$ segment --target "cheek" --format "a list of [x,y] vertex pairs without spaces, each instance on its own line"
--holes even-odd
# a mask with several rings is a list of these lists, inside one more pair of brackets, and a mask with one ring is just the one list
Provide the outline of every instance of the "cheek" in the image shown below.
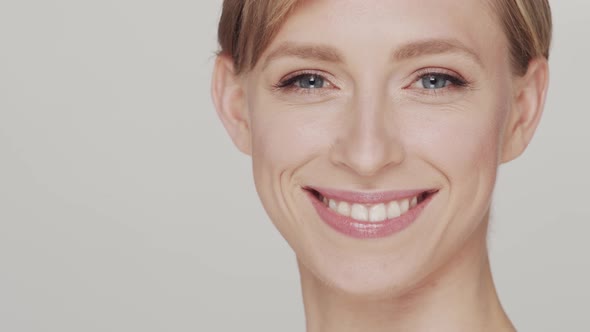
[[331,140],[329,136],[335,133],[334,122],[326,114],[326,109],[307,108],[304,110],[286,106],[269,100],[259,102],[251,105],[250,121],[252,137],[252,157],[254,181],[261,202],[271,221],[293,249],[299,253],[305,252],[305,241],[310,238],[305,221],[305,215],[299,204],[307,199],[299,187],[309,183],[304,183],[303,178],[309,164],[323,156]]
[[449,109],[432,110],[425,112],[419,117],[414,116],[405,120],[407,125],[402,130],[407,150],[419,154],[419,158],[423,159],[439,170],[449,180],[467,179],[467,174],[495,172],[499,162],[499,148],[501,141],[502,128],[506,107],[502,106],[501,99],[468,103]]
[[445,220],[435,233],[438,239],[441,256],[448,255],[470,236],[486,218],[485,217],[491,203],[496,180],[503,124],[507,109],[500,98],[490,98],[483,102],[472,103],[442,113],[430,112],[427,118],[421,121],[422,125],[412,128],[422,128],[407,133],[414,145],[408,148],[414,150],[420,159],[428,163],[442,179],[446,198],[441,209],[440,220]]
[[267,172],[293,172],[311,160],[325,153],[325,148],[329,143],[336,129],[334,121],[328,117],[332,109],[328,106],[324,105],[300,107],[286,105],[271,98],[259,98],[257,102],[250,105],[251,113],[250,113],[252,136],[253,161],[255,169],[263,169]]
[[469,172],[481,170],[491,167],[496,167],[498,156],[499,128],[493,118],[487,119],[475,119],[467,117],[458,117],[453,119],[446,119],[449,121],[444,121],[435,128],[426,129],[421,135],[417,135],[422,149],[428,149],[428,153],[434,164],[441,168],[448,177],[452,177]]
[[287,232],[297,231],[285,229],[291,225],[283,221],[296,219],[297,210],[293,205],[292,196],[302,192],[296,187],[303,185],[298,179],[299,171],[311,162],[324,154],[327,145],[330,140],[328,136],[334,132],[332,122],[325,116],[326,110],[315,109],[309,106],[304,109],[287,106],[283,103],[279,103],[269,98],[260,98],[257,102],[250,104],[250,121],[252,137],[252,157],[254,178],[257,191],[268,214],[284,236],[288,238]]
[[296,167],[314,156],[320,149],[325,131],[319,123],[309,121],[309,116],[300,113],[278,112],[273,113],[272,110],[266,114],[262,111],[252,115],[252,138],[253,162],[255,167],[264,168],[268,171],[274,172],[287,170],[293,167]]
[[433,220],[439,221],[432,226],[431,239],[427,242],[432,244],[433,262],[441,262],[446,260],[475,233],[486,219],[492,199],[496,180],[503,122],[506,111],[499,99],[485,103],[473,103],[464,107],[441,112],[433,111],[419,120],[415,117],[407,121],[416,123],[409,123],[403,135],[409,139],[405,141],[408,151],[413,151],[413,157],[428,164],[429,172],[424,172],[425,176],[432,175],[438,180],[442,181],[443,192],[436,206],[436,216]]

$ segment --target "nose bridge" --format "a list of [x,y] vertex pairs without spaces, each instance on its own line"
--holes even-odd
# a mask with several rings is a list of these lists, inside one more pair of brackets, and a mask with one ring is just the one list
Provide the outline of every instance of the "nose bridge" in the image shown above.
[[390,106],[387,101],[387,95],[378,93],[378,89],[365,89],[366,93],[358,93],[351,99],[349,107],[346,111],[344,128],[333,148],[332,155],[332,161],[336,164],[346,167],[363,176],[369,176],[377,173],[384,167],[399,163],[404,159],[403,147],[395,132],[395,124],[389,123],[392,119]]

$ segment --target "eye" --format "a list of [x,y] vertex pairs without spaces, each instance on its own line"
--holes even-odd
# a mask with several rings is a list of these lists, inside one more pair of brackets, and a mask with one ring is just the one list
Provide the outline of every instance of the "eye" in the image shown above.
[[309,90],[317,89],[321,89],[327,87],[329,83],[324,77],[318,74],[310,73],[305,73],[293,76],[282,81],[276,86],[279,88],[289,88]]
[[305,75],[300,75],[295,82],[298,87],[306,89],[312,89],[323,88],[325,83],[324,79],[320,76],[315,74],[303,74]]
[[435,92],[439,90],[448,90],[454,88],[460,88],[468,86],[468,83],[462,78],[456,74],[449,72],[441,72],[438,70],[434,71],[434,69],[426,69],[417,73],[417,79],[408,87],[410,88],[427,92]]
[[443,68],[424,68],[414,73],[411,78],[411,83],[404,88],[411,96],[422,102],[431,103],[447,103],[453,101],[462,96],[472,88],[472,81],[468,81],[461,75],[454,71]]
[[439,89],[447,87],[448,85],[453,83],[449,80],[449,79],[448,75],[434,74],[427,74],[429,75],[422,76],[419,82],[422,88],[427,89]]

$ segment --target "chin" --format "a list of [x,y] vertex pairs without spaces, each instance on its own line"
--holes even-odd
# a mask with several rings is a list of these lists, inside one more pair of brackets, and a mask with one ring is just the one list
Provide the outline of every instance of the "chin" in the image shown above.
[[381,255],[377,256],[373,255],[348,254],[344,253],[334,255],[335,250],[325,248],[313,250],[311,246],[305,246],[310,250],[297,255],[303,283],[312,278],[310,282],[318,282],[335,292],[343,295],[361,298],[370,298],[377,299],[403,296],[418,286],[430,270],[434,269],[430,262],[419,264],[415,260],[407,262],[404,258]]

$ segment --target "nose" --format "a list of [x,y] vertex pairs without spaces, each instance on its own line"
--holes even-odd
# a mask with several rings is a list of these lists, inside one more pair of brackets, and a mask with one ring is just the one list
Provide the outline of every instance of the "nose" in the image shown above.
[[343,116],[342,129],[331,148],[330,158],[332,163],[340,167],[346,168],[361,176],[367,177],[375,175],[384,169],[400,164],[405,158],[404,148],[399,136],[399,124],[395,123],[395,118],[391,109],[387,109],[387,103],[385,99],[368,96],[356,98]]

